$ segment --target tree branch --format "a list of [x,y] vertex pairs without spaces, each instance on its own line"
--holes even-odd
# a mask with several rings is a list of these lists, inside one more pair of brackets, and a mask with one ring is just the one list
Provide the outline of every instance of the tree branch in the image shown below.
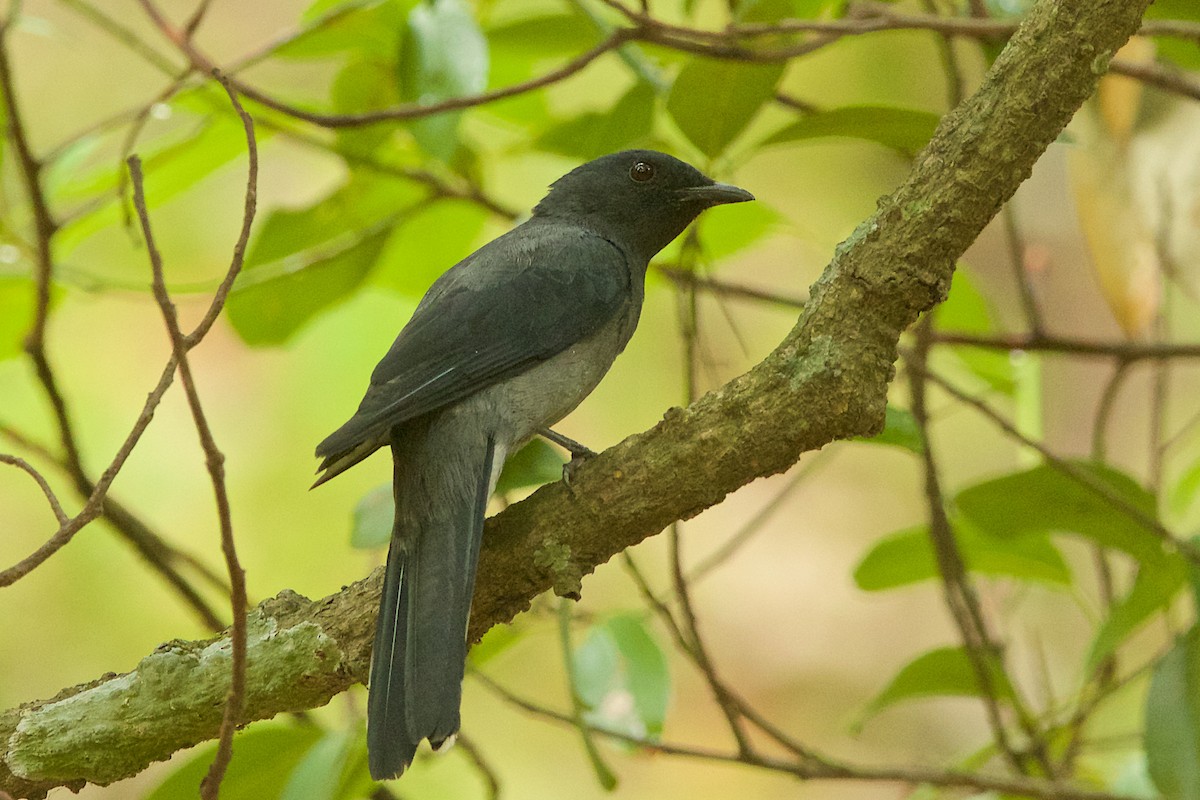
[[[1136,29],[1148,0],[1038,0],[974,95],[947,116],[905,180],[841,246],[814,287],[804,315],[782,343],[757,367],[683,409],[671,409],[655,428],[629,438],[583,465],[569,489],[556,482],[488,521],[469,633],[472,638],[526,609],[533,597],[554,586],[569,591],[584,573],[677,520],[690,518],[753,479],[785,470],[804,452],[842,438],[880,431],[900,333],[947,294],[955,261],[1016,189],[1093,88],[1112,55]],[[0,768],[0,790],[38,798],[55,786],[110,782],[135,773],[178,749],[216,735],[229,678],[228,637],[201,642],[173,642],[144,659],[133,672],[67,690],[57,698],[0,713],[0,737],[8,743]],[[249,620],[246,721],[320,705],[365,676],[381,576],[376,574],[316,603],[287,592],[260,605]]]

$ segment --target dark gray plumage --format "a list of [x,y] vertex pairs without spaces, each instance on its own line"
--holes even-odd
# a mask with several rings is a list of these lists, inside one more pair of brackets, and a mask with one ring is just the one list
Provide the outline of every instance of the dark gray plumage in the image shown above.
[[641,309],[647,262],[708,206],[754,199],[747,191],[713,181],[682,161],[654,151],[631,150],[602,157],[583,165],[556,181],[528,221],[488,244],[450,269],[434,283],[371,377],[370,386],[356,414],[316,448],[322,460],[317,486],[386,445],[392,447],[396,512],[372,660],[368,714],[369,767],[376,780],[397,776],[408,766],[422,738],[437,747],[457,733],[469,614],[486,504],[506,456],[544,428],[564,417],[595,387],[632,336]]

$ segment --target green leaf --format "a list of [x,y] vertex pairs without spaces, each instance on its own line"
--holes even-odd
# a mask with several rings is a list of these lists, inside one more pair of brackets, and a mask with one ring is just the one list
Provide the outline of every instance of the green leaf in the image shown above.
[[576,647],[573,655],[572,664],[575,673],[573,683],[576,692],[581,702],[589,709],[599,708],[606,697],[615,689],[618,679],[619,655],[615,641],[608,630],[600,624],[590,630],[582,643]]
[[35,304],[33,281],[23,276],[0,276],[0,361],[20,355],[23,351],[23,341],[32,324]]
[[365,494],[354,507],[350,546],[360,549],[371,549],[386,546],[390,541],[393,525],[394,509],[393,488],[390,482],[376,487]]
[[722,154],[748,125],[761,108],[772,96],[785,67],[781,64],[751,64],[700,58],[694,58],[687,63],[676,78],[667,101],[667,110],[685,136],[708,157],[714,158]]
[[279,800],[331,800],[340,795],[339,790],[343,784],[349,761],[358,737],[358,729],[347,729],[328,732],[312,746],[299,763],[291,772]]
[[1180,560],[1171,560],[1159,565],[1140,568],[1133,585],[1127,595],[1115,604],[1093,639],[1085,664],[1088,674],[1093,674],[1102,662],[1139,629],[1156,613],[1167,609],[1186,582],[1187,566]]
[[487,30],[487,38],[492,61],[491,78],[496,85],[508,85],[528,78],[542,62],[571,58],[589,49],[599,41],[600,35],[595,25],[580,13],[547,13],[505,22]]
[[[1154,38],[1156,45],[1156,53],[1159,58],[1173,63],[1182,69],[1191,70],[1200,69],[1200,43],[1179,38],[1163,36]],[[1158,0],[1146,10],[1146,19],[1186,20],[1200,21],[1200,5],[1193,0]]]
[[1193,627],[1154,668],[1145,707],[1144,744],[1150,776],[1165,800],[1194,800],[1200,796],[1200,629]]
[[[272,56],[302,60],[313,60],[342,56],[348,53],[363,57],[385,60],[393,59],[408,10],[413,6],[415,0],[376,0],[376,2],[360,2],[361,8],[348,11],[274,50]],[[335,5],[351,5],[354,1],[338,3],[331,0],[320,0],[304,12],[302,21],[312,23],[332,11]]]
[[[398,68],[402,99],[428,105],[454,97],[480,93],[486,88],[488,72],[488,46],[468,4],[462,0],[425,0],[410,12],[402,43]],[[409,127],[423,150],[444,161],[450,163],[458,147],[457,126],[461,112],[453,112],[413,120]]]
[[608,619],[606,626],[617,646],[625,665],[625,681],[628,689],[632,695],[639,718],[651,737],[657,738],[662,732],[671,690],[670,676],[666,659],[660,647],[647,630],[643,618],[633,614],[623,614]]
[[[335,113],[354,113],[396,105],[398,101],[392,66],[380,60],[357,59],[349,62],[337,74],[331,88],[331,106]],[[392,138],[394,131],[393,126],[381,125],[338,128],[335,132],[337,150],[342,153],[365,156],[373,153],[384,143]]]
[[[246,153],[245,134],[240,122],[230,118],[213,116],[197,128],[189,130],[181,141],[173,137],[169,144],[138,148],[143,160],[147,207],[152,210],[189,189],[230,162]],[[55,236],[56,252],[60,257],[70,253],[81,242],[104,228],[118,224],[121,218],[115,191],[120,173],[127,168],[115,161],[72,174],[63,169],[51,170],[48,182],[53,204],[94,201],[94,205],[69,221]],[[261,146],[272,136],[271,132],[259,129],[257,143]]]
[[[281,726],[277,724],[254,726],[238,734],[234,740],[233,755],[221,787],[221,797],[225,800],[262,800],[280,795],[292,772],[322,735],[321,729],[314,726]],[[215,755],[216,745],[211,743],[198,748],[153,791],[144,800],[195,800],[199,786]]]
[[[1118,549],[1153,567],[1160,567],[1170,560],[1179,560],[1179,555],[1166,553],[1158,536],[1091,489],[1049,465],[1040,466],[987,481],[961,491],[954,500],[958,510],[985,533],[999,537],[1036,532],[1063,532],[1081,535],[1102,546]],[[1154,497],[1130,477],[1108,466],[1089,462],[1070,462],[1101,485],[1106,492],[1156,519]]]
[[702,215],[699,221],[701,238],[706,256],[716,262],[752,245],[777,228],[785,219],[776,211],[761,201],[751,203],[739,203],[723,207],[720,214]]
[[995,331],[994,314],[992,306],[975,285],[971,272],[960,264],[955,270],[950,292],[946,300],[936,308],[938,331],[950,331],[973,334],[987,334]]
[[564,460],[552,446],[540,438],[535,438],[517,452],[507,459],[497,482],[496,491],[501,494],[506,494],[515,490],[531,486],[536,486],[560,480],[563,474]]
[[272,265],[299,254],[310,253],[295,264],[285,265],[288,270],[294,270],[300,262],[313,259],[312,251],[320,247],[336,253],[361,240],[364,231],[393,221],[405,205],[416,202],[422,197],[423,191],[410,182],[374,178],[361,174],[353,174],[345,183],[320,200],[307,207],[296,209],[280,209],[272,211],[258,228],[246,258],[244,274],[248,275],[264,265]]
[[842,17],[848,0],[791,0],[790,5],[792,12],[789,16],[802,19],[812,19],[824,17]]
[[[924,697],[951,696],[977,697],[983,695],[968,653],[962,647],[945,647],[926,652],[904,666],[883,691],[867,705],[855,726],[859,729],[868,720],[883,710],[902,701]],[[1014,695],[1012,687],[1000,666],[991,657],[991,688],[998,700],[1010,700]]]
[[[936,326],[939,331],[952,331],[979,335],[995,332],[994,314],[988,301],[976,287],[968,271],[960,266],[955,272],[949,297],[936,310]],[[1010,396],[1016,391],[1015,373],[1011,357],[1006,353],[969,346],[953,347],[953,353],[971,372],[985,381],[993,388]]]
[[[384,246],[390,231],[384,230],[367,236],[340,251],[302,263],[296,269],[262,280],[253,281],[257,273],[244,273],[230,295],[227,306],[228,319],[244,342],[253,345],[279,345],[285,342],[321,311],[342,299],[362,284]],[[241,280],[248,276],[252,281]]]
[[[954,527],[957,542],[968,569],[977,573],[1065,586],[1070,584],[1071,574],[1060,553],[1046,534],[1032,533],[998,538],[977,532],[969,525],[956,523]],[[938,577],[939,572],[927,525],[923,525],[897,532],[876,543],[859,564],[854,573],[856,584],[865,591],[878,591],[909,585]]]
[[484,634],[481,640],[470,648],[469,657],[471,664],[479,668],[498,655],[508,650],[511,646],[524,637],[526,630],[519,619],[511,624],[494,626]]
[[476,204],[465,200],[442,200],[420,206],[412,215],[406,215],[387,244],[371,279],[372,284],[397,291],[406,296],[420,298],[442,273],[477,249],[481,232],[489,214]]
[[580,700],[586,708],[585,718],[596,727],[642,736],[658,737],[662,730],[670,694],[670,678],[666,658],[638,615],[622,613],[592,627],[583,643],[576,648],[572,661],[575,673],[573,683]]
[[849,106],[807,114],[761,142],[763,146],[827,137],[845,137],[875,142],[907,156],[913,155],[928,143],[940,119],[936,114],[919,110],[882,106]]
[[1170,505],[1173,512],[1181,516],[1188,511],[1200,495],[1200,461],[1197,461],[1182,474],[1171,488],[1170,495]]
[[589,161],[601,155],[643,144],[651,137],[656,94],[653,87],[640,81],[621,97],[609,111],[587,113],[548,128],[534,143],[537,148]]
[[920,455],[924,450],[924,443],[914,417],[909,411],[890,405],[886,406],[885,417],[885,426],[882,432],[874,437],[856,437],[855,441],[886,445],[898,447]]

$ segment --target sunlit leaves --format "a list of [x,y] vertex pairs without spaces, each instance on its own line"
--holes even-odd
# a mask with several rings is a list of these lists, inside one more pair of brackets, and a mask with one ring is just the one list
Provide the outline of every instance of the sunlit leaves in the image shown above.
[[504,22],[488,29],[486,33],[492,59],[492,80],[496,82],[511,83],[528,78],[539,63],[571,57],[592,47],[600,37],[595,25],[581,13],[563,13],[545,13]]
[[784,218],[762,200],[751,203],[740,203],[722,207],[721,213],[701,217],[698,222],[705,258],[719,260],[743,250],[760,241],[779,228]]
[[[454,97],[479,93],[486,88],[488,71],[488,46],[469,6],[464,0],[425,0],[410,12],[401,46],[398,73],[402,99],[429,105]],[[412,133],[425,151],[444,161],[451,161],[457,148],[458,111],[416,119],[411,124]]]
[[[345,65],[335,78],[331,91],[331,105],[337,113],[355,113],[392,106],[398,101],[398,94],[390,65],[380,60],[361,59],[351,61]],[[338,150],[351,156],[370,154],[393,136],[393,127],[384,125],[339,129],[335,132]]]
[[[245,154],[245,135],[240,122],[233,118],[216,116],[207,119],[182,135],[174,135],[166,142],[149,144],[137,150],[143,159],[147,205],[151,210],[191,188],[223,166]],[[126,166],[114,159],[77,171],[67,168],[61,163],[49,173],[48,185],[53,203],[78,204],[85,209],[60,230],[55,239],[59,255],[68,253],[83,240],[107,227],[118,225],[121,218],[115,189]],[[269,130],[260,130],[258,134],[260,146],[272,135]],[[91,145],[85,139],[78,150],[83,158]]]
[[846,137],[875,142],[909,156],[913,155],[929,141],[939,121],[938,115],[926,111],[882,106],[849,106],[806,114],[766,139],[762,145],[778,144],[825,137]]
[[676,78],[667,101],[667,110],[684,135],[703,153],[711,159],[721,155],[748,125],[761,108],[773,95],[784,68],[782,64],[755,64],[716,60],[698,57],[688,62]]
[[1091,673],[1123,643],[1155,614],[1166,609],[1186,583],[1187,567],[1181,560],[1173,559],[1160,564],[1140,567],[1132,587],[1125,596],[1116,601],[1094,637],[1088,653],[1085,669]]

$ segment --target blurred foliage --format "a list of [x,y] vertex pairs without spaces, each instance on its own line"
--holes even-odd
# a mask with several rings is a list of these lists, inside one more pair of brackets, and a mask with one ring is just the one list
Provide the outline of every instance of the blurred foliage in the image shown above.
[[[325,130],[248,100],[261,147],[278,153],[206,390],[230,394],[226,422],[241,431],[246,451],[267,453],[236,494],[260,499],[252,527],[269,528],[284,511],[270,504],[280,482],[271,452],[315,439],[331,418],[345,411],[385,344],[435,276],[510,225],[534,203],[546,182],[583,160],[625,147],[658,147],[687,158],[722,179],[736,171],[764,184],[758,201],[703,218],[693,230],[695,291],[709,281],[728,329],[699,332],[700,350],[713,349],[710,368],[724,380],[763,356],[792,319],[730,311],[743,281],[789,299],[933,135],[943,112],[942,72],[934,33],[909,31],[841,37],[815,54],[761,61],[721,52],[697,36],[689,47],[628,41],[569,81],[470,108],[390,123]],[[1142,763],[1157,790],[1171,800],[1200,797],[1200,637],[1181,598],[1195,597],[1194,566],[1163,531],[1194,530],[1200,465],[1194,410],[1167,414],[1166,402],[1194,398],[1195,381],[1165,387],[1137,412],[1159,421],[1149,445],[1128,432],[1147,421],[1128,409],[1108,430],[1106,417],[1065,422],[1098,442],[1150,450],[1150,467],[1124,452],[1108,458],[1031,461],[1021,433],[1039,440],[1042,407],[1072,399],[1085,379],[1043,396],[1040,376],[1052,361],[1001,341],[1032,311],[1003,280],[1039,281],[1030,251],[1017,243],[1014,270],[961,265],[947,300],[932,314],[933,366],[975,396],[1038,423],[1022,430],[998,449],[981,424],[964,434],[958,404],[934,390],[935,445],[957,438],[942,501],[968,578],[992,596],[988,610],[1015,639],[1021,599],[1049,594],[1075,649],[1045,675],[1016,668],[1003,648],[982,654],[990,680],[963,646],[916,635],[905,653],[878,652],[865,685],[857,687],[857,734],[876,718],[931,699],[972,698],[1021,718],[1025,734],[1056,744],[1076,736],[1079,753],[1063,757],[1063,775],[1119,793],[1119,764]],[[38,119],[41,178],[59,227],[52,313],[66,305],[89,320],[74,333],[86,345],[122,328],[89,299],[130,296],[149,309],[144,253],[129,227],[124,156],[131,145],[143,157],[150,211],[171,218],[167,269],[176,296],[211,290],[221,254],[212,246],[192,254],[193,237],[221,230],[238,204],[204,194],[244,155],[243,130],[212,82],[185,79],[168,98],[141,86],[110,117]],[[345,115],[405,104],[424,106],[544,76],[594,47],[624,19],[602,3],[514,0],[319,0],[295,11],[291,36],[263,36],[247,82],[287,87],[278,94],[304,108]],[[677,584],[655,616],[628,592],[598,613],[567,613],[567,630],[582,631],[567,653],[578,723],[641,741],[647,752],[679,718],[696,724],[692,705],[709,700],[674,673],[686,664],[701,665],[695,640],[676,653],[663,632],[692,612]],[[912,524],[925,501],[910,476],[921,476],[928,434],[894,391],[882,433],[844,447],[870,464],[853,477],[856,494],[882,493],[867,538],[857,537],[853,584],[880,604],[904,600],[947,580],[927,523]],[[253,725],[237,737],[223,797],[267,799],[365,798],[378,791],[367,775],[358,713]],[[22,359],[24,339],[34,318],[29,210],[10,147],[1,152],[8,180],[0,242],[0,410],[6,449],[52,459],[24,439],[50,441],[45,411]],[[855,19],[842,0],[741,0],[727,4],[678,0],[652,10],[675,23],[719,32],[726,25]],[[323,530],[322,547],[365,550],[375,560],[391,535],[391,486],[354,486],[358,502],[329,520],[287,516],[288,524]],[[628,434],[636,408],[658,400],[649,373],[669,369],[654,309],[673,289],[653,271],[645,327],[658,339],[639,363],[646,386],[626,386],[610,398]],[[504,499],[561,478],[565,458],[538,440],[512,456],[499,479]],[[136,392],[96,398],[95,386],[71,386],[87,400],[88,445],[108,453]],[[472,650],[474,670],[502,669],[512,652],[535,649],[541,619],[493,630]],[[162,772],[148,800],[190,797],[213,756],[203,745]],[[1141,235],[1165,242],[1188,224],[1200,228],[1194,189],[1168,201]],[[1196,327],[1169,303],[1142,302],[1150,343],[1196,335]],[[464,758],[438,776],[421,758],[412,797],[462,790],[463,774],[488,773]],[[173,476],[142,465],[141,486],[157,522],[181,502]],[[283,370],[290,353],[320,359],[329,379],[297,367],[270,398],[253,396],[260,373]],[[959,75],[968,84],[1000,50],[998,41],[956,41]],[[720,591],[720,607],[748,619],[755,616],[758,576]],[[1200,68],[1195,41],[1158,36],[1157,59],[1178,68]],[[1091,746],[1089,725],[1096,707],[1114,706],[1121,747]],[[1107,171],[1098,190],[1106,211],[1124,218],[1139,195],[1115,186]],[[1195,0],[1157,0],[1152,19],[1200,21]],[[1149,278],[1194,317],[1195,301],[1170,281],[1164,257]],[[103,354],[82,358],[93,382],[124,388],[118,368],[109,373]],[[768,655],[819,607],[775,621]],[[1118,365],[1124,344],[1107,316],[1084,330],[1089,338],[1113,341]],[[1043,311],[1073,321],[1078,283]],[[995,18],[1019,18],[1025,0],[985,0]],[[768,700],[809,691],[798,666]],[[799,42],[792,33],[726,45],[752,49]],[[262,563],[314,560],[260,544]],[[1141,91],[1122,100],[1123,118],[1143,121]],[[526,691],[540,703],[549,681],[544,671],[526,678]],[[144,346],[131,361],[160,362],[131,326],[127,346]],[[615,788],[617,769],[590,751],[598,776]],[[44,113],[58,101],[50,92],[18,98]],[[1108,217],[1091,220],[1092,229],[1121,240],[1123,231]],[[1135,713],[1123,708],[1125,682],[1146,695]],[[1161,144],[1183,171],[1191,144]],[[895,474],[904,474],[907,504],[893,509]],[[23,502],[5,513],[24,528],[34,517]],[[1106,142],[1084,137],[1081,149],[1109,158]],[[657,265],[680,266],[680,245],[665,250]],[[156,445],[161,459],[176,458],[179,441]],[[1031,712],[1026,684],[1048,689]],[[1119,282],[1113,307],[1137,300]],[[976,4],[942,3],[946,13],[962,15]],[[274,427],[295,412],[305,429]],[[935,4],[894,3],[914,14]],[[1070,435],[1055,444],[1064,451],[1080,448]]]

